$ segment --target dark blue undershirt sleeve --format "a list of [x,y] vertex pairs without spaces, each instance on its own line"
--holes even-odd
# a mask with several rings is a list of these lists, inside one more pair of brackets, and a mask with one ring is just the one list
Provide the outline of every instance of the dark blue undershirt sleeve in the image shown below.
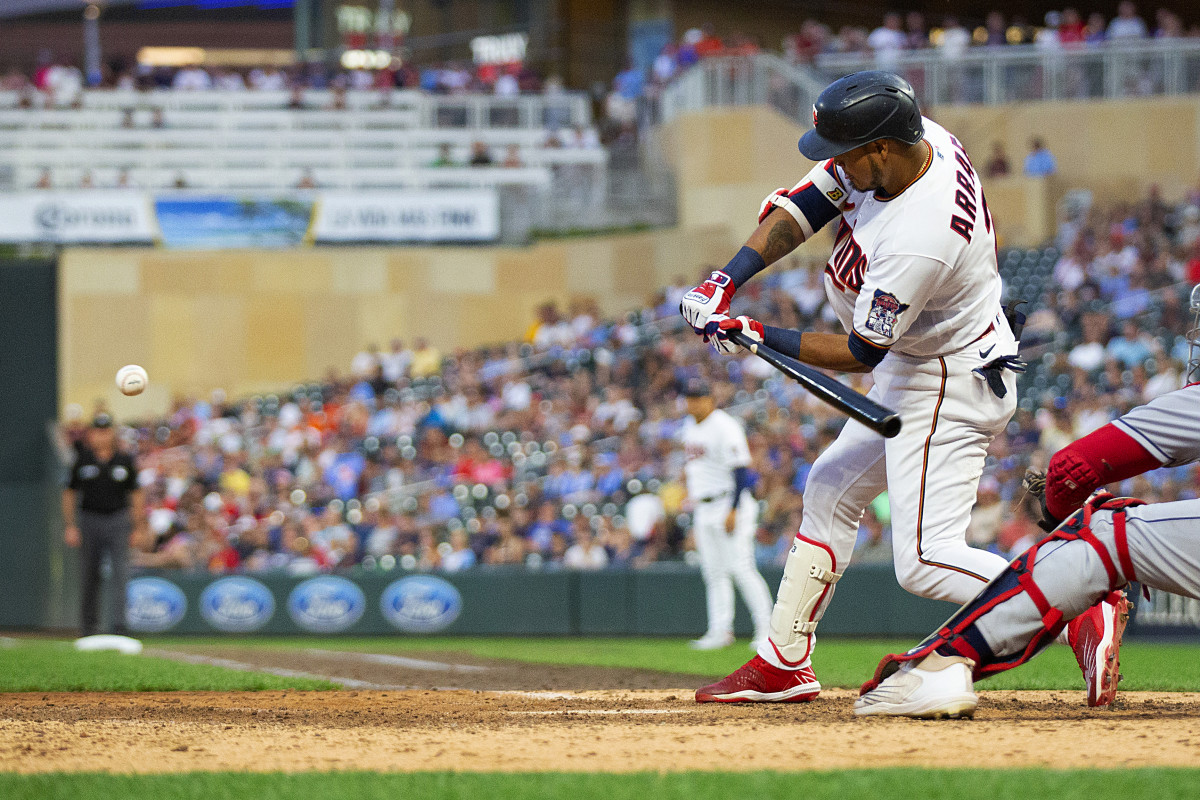
[[800,331],[764,325],[764,344],[777,352],[797,359],[800,351],[802,334]]
[[738,288],[759,272],[763,271],[767,266],[761,254],[747,246],[743,246],[722,271],[729,277],[735,288]]
[[735,505],[743,489],[753,489],[754,485],[756,481],[752,472],[748,467],[738,467],[733,469],[733,474],[735,482],[734,497],[734,501]]
[[848,347],[854,358],[865,365],[873,368],[879,364],[888,353],[888,348],[879,346],[852,332],[848,338]]

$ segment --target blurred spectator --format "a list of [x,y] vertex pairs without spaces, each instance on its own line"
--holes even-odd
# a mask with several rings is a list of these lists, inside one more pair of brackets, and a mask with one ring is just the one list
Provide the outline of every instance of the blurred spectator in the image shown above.
[[929,46],[929,37],[924,17],[920,11],[909,11],[905,18],[905,48],[913,50],[923,49]]
[[1065,49],[1077,49],[1083,46],[1086,40],[1086,29],[1078,11],[1074,8],[1069,7],[1062,10],[1061,23],[1058,28],[1058,40]]
[[989,549],[995,541],[1004,517],[1005,507],[1001,500],[999,481],[993,476],[988,475],[981,479],[978,486],[976,504],[972,510],[966,533],[966,540],[969,545],[983,549]]
[[318,187],[311,168],[305,168],[300,179],[299,180],[296,185],[296,189],[314,189]]
[[1103,15],[1093,11],[1088,17],[1084,32],[1084,42],[1089,45],[1094,45],[1103,43],[1107,39],[1106,27]]
[[948,16],[944,20],[940,48],[942,56],[949,60],[956,60],[964,55],[971,42],[971,33],[959,23],[958,17]]
[[460,528],[453,531],[449,534],[449,543],[452,549],[442,558],[441,567],[445,572],[457,572],[473,567],[477,561],[476,555],[469,545],[469,537],[466,531]]
[[1123,325],[1121,335],[1113,337],[1108,343],[1105,349],[1107,356],[1116,360],[1126,368],[1130,368],[1142,364],[1151,357],[1153,350],[1153,343],[1149,336],[1139,331],[1137,323],[1128,319]]
[[423,338],[418,338],[415,344],[409,366],[410,375],[414,378],[426,378],[440,374],[442,366],[442,360],[440,352]]
[[1007,36],[1008,27],[1003,15],[1000,11],[994,10],[987,13],[985,20],[985,34],[984,44],[991,47],[1004,46],[1009,44]]
[[901,15],[896,12],[889,12],[884,15],[882,24],[872,31],[868,38],[867,43],[882,63],[894,63],[900,52],[906,47],[907,38],[903,28]]
[[998,141],[993,142],[992,153],[985,167],[985,175],[989,178],[995,178],[1007,176],[1010,172],[1010,164],[1002,143]]
[[602,569],[608,564],[608,555],[605,549],[594,540],[590,530],[576,526],[575,542],[566,550],[563,560],[563,565],[571,569],[592,570]]
[[491,166],[493,161],[490,150],[485,142],[481,141],[477,141],[472,144],[471,155],[469,161],[470,166]]
[[1034,137],[1030,143],[1030,151],[1024,162],[1024,175],[1031,177],[1045,177],[1057,173],[1057,165],[1054,156],[1046,147],[1043,140],[1039,137]]
[[1105,347],[1108,336],[1108,322],[1106,317],[1099,313],[1092,312],[1083,315],[1082,326],[1084,340],[1069,351],[1068,360],[1071,365],[1086,372],[1091,372],[1099,368],[1103,363],[1106,354]]
[[525,166],[520,154],[520,147],[516,144],[510,144],[506,147],[505,156],[501,166],[508,168],[519,168]]
[[53,178],[50,168],[42,168],[35,186],[35,188],[44,190],[53,188]]
[[176,72],[172,80],[172,88],[176,90],[188,91],[207,90],[213,88],[212,79],[208,72],[198,65],[184,66]]
[[636,119],[637,109],[637,101],[643,94],[645,87],[644,73],[631,62],[627,62],[626,66],[613,80],[612,90],[609,94],[606,103],[606,114],[608,118],[619,124],[633,123]]
[[259,91],[283,91],[287,89],[287,77],[279,68],[272,66],[262,68],[254,68],[249,75],[249,84],[252,89]]
[[458,165],[454,160],[452,156],[451,145],[448,143],[439,144],[437,156],[430,164],[431,167],[453,167]]
[[1136,5],[1129,0],[1123,0],[1119,3],[1117,16],[1112,19],[1107,26],[1106,35],[1107,39],[1116,41],[1148,38],[1148,30],[1145,22],[1137,13]]

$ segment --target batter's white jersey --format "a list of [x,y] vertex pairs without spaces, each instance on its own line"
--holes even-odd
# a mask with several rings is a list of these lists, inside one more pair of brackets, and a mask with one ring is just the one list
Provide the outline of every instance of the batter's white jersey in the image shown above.
[[[879,192],[857,192],[831,159],[818,165],[786,195],[789,202],[777,195],[767,200],[790,211],[808,237],[836,218],[838,222],[834,248],[825,270],[825,287],[830,303],[850,337],[852,352],[865,363],[876,364],[889,349],[914,358],[931,358],[958,352],[980,339],[997,322],[1002,288],[996,260],[996,237],[980,181],[961,143],[940,125],[923,118],[925,140],[932,148],[931,158],[919,177],[898,195],[888,197]],[[1013,355],[1015,350],[1001,348],[989,356]]]
[[692,416],[685,421],[681,436],[687,459],[684,468],[688,494],[694,500],[717,497],[723,495],[732,495],[735,485],[733,472],[736,468],[750,466],[750,454],[745,433],[740,423],[722,409],[715,409],[702,421],[697,423]]

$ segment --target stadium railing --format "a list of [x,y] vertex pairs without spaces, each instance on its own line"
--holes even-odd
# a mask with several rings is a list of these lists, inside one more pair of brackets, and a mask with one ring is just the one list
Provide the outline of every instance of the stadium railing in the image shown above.
[[703,59],[643,105],[643,119],[649,122],[668,121],[684,112],[717,106],[766,104],[803,123],[811,123],[811,106],[823,87],[833,79],[864,69],[890,69],[903,75],[912,83],[923,101],[931,105],[964,104],[998,104],[1037,100],[1104,99],[1200,93],[1200,39],[1164,39],[1077,49],[1046,50],[1034,44],[971,49],[953,58],[936,49],[906,52],[894,55],[832,54],[818,57],[815,68],[792,64],[775,54]]
[[648,98],[643,107],[643,119],[652,122],[668,122],[683,113],[715,106],[742,105],[769,105],[791,118],[811,123],[810,108],[825,84],[824,80],[810,70],[793,65],[777,55],[760,54],[755,56],[719,57],[703,60],[692,67],[663,89],[658,98]]
[[896,56],[828,55],[817,57],[816,68],[829,80],[864,69],[891,69],[905,76],[928,104],[996,104],[1042,100],[1111,99],[1200,92],[1200,41],[1192,39],[1163,39],[1128,43],[1114,43],[1077,49],[1045,49],[1035,44],[972,49],[952,58],[937,50],[909,51]]
[[[481,129],[498,127],[556,128],[592,125],[591,103],[585,92],[568,92],[501,97],[481,94],[455,95],[432,95],[413,90],[359,90],[345,92],[342,98],[347,112],[371,111],[375,115],[389,115],[408,127]],[[208,118],[219,119],[224,115],[288,110],[293,96],[289,91],[88,90],[81,94],[81,110],[120,113],[128,109],[160,109],[177,112],[203,111]],[[299,112],[333,109],[337,96],[330,90],[305,90],[302,94],[303,109]],[[23,95],[20,91],[1,91],[0,108],[18,108]],[[36,92],[32,97],[36,106],[45,102],[45,96]]]

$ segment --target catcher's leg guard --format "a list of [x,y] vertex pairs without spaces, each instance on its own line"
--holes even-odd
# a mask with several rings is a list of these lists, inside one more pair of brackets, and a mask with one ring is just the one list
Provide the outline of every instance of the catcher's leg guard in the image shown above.
[[[966,657],[976,663],[972,674],[975,680],[1022,665],[1054,640],[1067,622],[1131,580],[1136,580],[1126,542],[1124,509],[1142,502],[1098,493],[1047,537],[1009,563],[1008,567],[921,644],[906,653],[886,656],[880,663],[873,678],[861,687],[864,695],[897,670],[902,662],[918,660],[933,652]],[[1113,526],[1102,542],[1089,529],[1094,511],[1111,511]]]
[[763,656],[774,655],[786,667],[802,664],[811,655],[813,634],[831,599],[836,581],[842,576],[836,570],[836,561],[831,547],[805,539],[798,535],[790,551],[771,616],[769,644],[774,652]]

